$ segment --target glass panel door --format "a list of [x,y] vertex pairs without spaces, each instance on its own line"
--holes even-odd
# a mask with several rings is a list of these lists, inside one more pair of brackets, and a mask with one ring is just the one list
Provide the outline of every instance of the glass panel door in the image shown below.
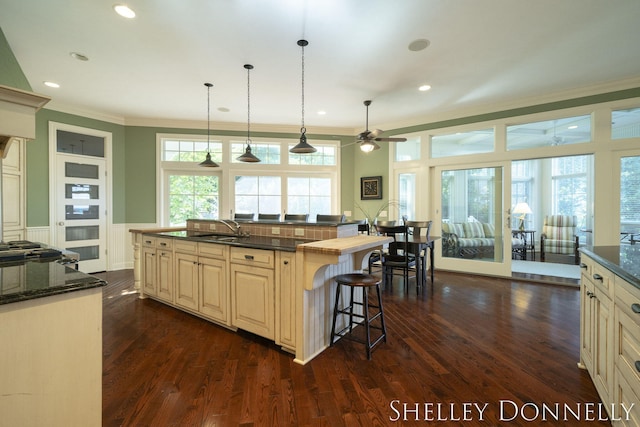
[[635,152],[634,155],[626,155],[620,158],[620,240],[621,244],[640,244],[640,152]]
[[105,254],[106,246],[106,223],[105,216],[106,212],[105,177],[105,159],[97,157],[57,154],[57,196],[58,204],[56,225],[56,239],[55,246],[78,253],[80,258],[79,269],[86,272],[106,271],[106,258]]
[[510,168],[505,164],[460,169],[445,167],[436,168],[435,201],[440,204],[436,209],[437,224],[433,225],[433,235],[441,235],[441,241],[437,243],[436,258],[436,267],[450,270],[504,276],[511,276],[511,232],[509,224],[509,208],[505,206],[504,200],[510,200]]

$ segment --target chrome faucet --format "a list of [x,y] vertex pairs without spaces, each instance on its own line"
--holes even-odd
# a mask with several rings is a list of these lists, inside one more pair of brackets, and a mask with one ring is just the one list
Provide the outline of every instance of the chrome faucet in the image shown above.
[[217,221],[223,224],[232,231],[234,235],[240,235],[240,226],[236,221],[229,219],[230,220],[220,219]]

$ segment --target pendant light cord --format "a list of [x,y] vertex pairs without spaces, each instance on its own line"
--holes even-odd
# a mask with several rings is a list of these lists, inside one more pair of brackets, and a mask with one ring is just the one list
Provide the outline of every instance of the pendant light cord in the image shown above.
[[251,68],[254,68],[250,65],[244,65],[247,70],[247,144],[250,145],[250,72]]
[[301,132],[303,133],[306,131],[304,123],[305,105],[305,93],[304,89],[305,85],[305,65],[304,48],[305,44],[301,44],[302,51],[301,62],[301,68],[302,76],[301,81],[302,91],[301,89],[302,94],[301,99],[302,104],[301,111],[301,115],[302,119],[301,124]]

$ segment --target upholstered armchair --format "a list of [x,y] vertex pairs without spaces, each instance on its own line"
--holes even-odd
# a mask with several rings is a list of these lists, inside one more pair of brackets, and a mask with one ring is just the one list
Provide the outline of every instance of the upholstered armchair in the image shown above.
[[540,249],[541,257],[541,261],[545,262],[545,254],[550,253],[558,254],[573,255],[575,264],[579,264],[579,254],[578,250],[579,242],[579,238],[576,234],[577,220],[577,216],[561,215],[547,215],[544,219],[541,237],[541,245]]

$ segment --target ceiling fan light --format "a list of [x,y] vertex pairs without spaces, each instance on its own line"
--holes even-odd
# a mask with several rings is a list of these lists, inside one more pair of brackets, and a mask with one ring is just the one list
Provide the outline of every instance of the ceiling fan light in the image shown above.
[[361,143],[360,148],[363,152],[367,153],[380,149],[379,145],[372,141],[365,141]]

